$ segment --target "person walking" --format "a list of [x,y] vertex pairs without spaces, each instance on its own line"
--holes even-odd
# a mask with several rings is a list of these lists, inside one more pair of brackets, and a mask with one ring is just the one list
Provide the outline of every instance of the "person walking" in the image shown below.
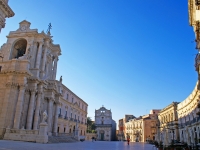
[[127,144],[129,145],[130,140],[130,136],[127,136]]

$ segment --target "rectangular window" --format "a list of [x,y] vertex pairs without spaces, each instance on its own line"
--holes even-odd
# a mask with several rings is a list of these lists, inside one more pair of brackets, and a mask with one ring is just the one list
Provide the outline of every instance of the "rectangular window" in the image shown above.
[[65,117],[67,117],[67,112],[66,110]]
[[72,112],[71,114],[71,119],[72,117]]
[[66,99],[68,99],[68,93],[66,96]]
[[78,115],[78,119],[79,121],[79,117]]
[[72,99],[72,104],[73,102],[73,97]]
[[59,114],[61,115],[61,107],[59,110]]
[[2,66],[0,66],[0,71],[1,73]]
[[76,116],[75,114],[75,118],[76,120]]

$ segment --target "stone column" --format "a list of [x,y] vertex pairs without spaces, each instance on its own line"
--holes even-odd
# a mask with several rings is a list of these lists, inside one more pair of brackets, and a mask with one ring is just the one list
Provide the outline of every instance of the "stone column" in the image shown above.
[[58,118],[59,107],[59,103],[56,103],[56,107],[54,119],[54,127],[53,131],[56,135],[57,134],[57,130]]
[[28,109],[28,113],[27,120],[26,129],[30,130],[32,128],[33,114],[34,107],[35,95],[36,92],[33,88],[31,91],[31,96]]
[[41,77],[44,77],[45,73],[45,69],[46,59],[46,54],[48,49],[48,45],[46,43],[43,56],[42,66],[41,71],[42,69]]
[[18,101],[17,102],[15,115],[14,122],[14,127],[15,129],[19,129],[20,122],[21,118],[20,120],[21,116],[24,102],[24,99],[25,87],[26,86],[22,85],[21,84],[19,93],[18,97]]
[[[27,43],[26,52],[25,50],[25,54],[26,56],[29,52],[30,53],[32,45],[29,43]],[[29,51],[29,49],[30,49],[30,50]]]
[[53,63],[53,59],[52,56],[50,60],[49,73],[51,76],[50,76],[52,80],[53,70],[52,72]]
[[53,103],[53,98],[47,98],[49,99],[48,106],[48,117],[47,121],[48,125],[48,129],[49,133],[48,131],[49,134],[47,135],[51,135],[52,132],[51,128],[52,124],[51,126],[52,119],[52,115]]
[[58,57],[55,57],[54,62],[53,70],[53,74],[52,78],[54,81],[56,77],[57,67]]
[[39,115],[41,101],[42,95],[42,85],[39,85],[38,92],[38,94],[36,102],[36,108],[34,116],[34,119],[33,130],[37,130],[38,129]]
[[[38,69],[39,69],[40,69],[40,65],[42,53],[42,50],[43,42],[39,42],[39,46],[37,56],[36,62],[36,66],[34,66]],[[39,75],[39,70],[38,70],[37,75],[38,78]]]
[[33,49],[31,53],[32,56],[31,61],[31,68],[34,68],[36,64],[35,65],[36,61],[37,55],[36,57],[37,51],[37,43],[35,40],[33,44]]

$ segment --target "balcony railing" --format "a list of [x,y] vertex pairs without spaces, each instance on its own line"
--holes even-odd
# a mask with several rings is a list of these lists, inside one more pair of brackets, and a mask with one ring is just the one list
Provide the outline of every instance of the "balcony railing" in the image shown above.
[[77,122],[77,119],[74,119],[74,122]]
[[97,127],[112,127],[112,124],[96,124]]
[[73,121],[73,118],[70,118],[70,121]]

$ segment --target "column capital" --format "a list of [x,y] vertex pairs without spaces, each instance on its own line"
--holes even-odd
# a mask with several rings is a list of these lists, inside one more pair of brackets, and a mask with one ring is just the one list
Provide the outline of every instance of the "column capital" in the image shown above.
[[28,90],[32,93],[30,94],[33,94],[37,92],[36,89],[30,89]]
[[12,89],[18,88],[19,84],[17,83],[9,82],[5,84],[7,88],[14,88]]
[[42,41],[38,41],[40,47],[41,46],[45,43]]
[[26,84],[19,84],[20,91],[21,90],[25,90],[27,86]]
[[39,94],[40,94],[44,93],[41,91],[36,92]]
[[52,102],[56,100],[52,97],[44,97],[44,99],[49,100],[47,101]]

